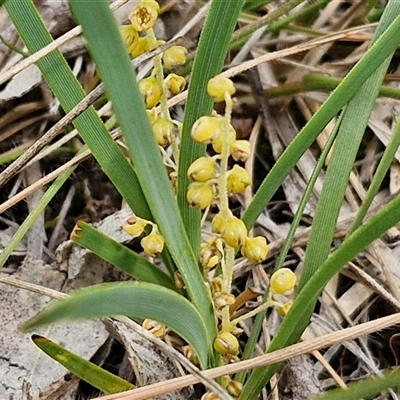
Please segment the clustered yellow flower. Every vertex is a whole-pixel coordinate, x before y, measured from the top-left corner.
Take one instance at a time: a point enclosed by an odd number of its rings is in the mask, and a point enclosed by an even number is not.
[[[158,45],[158,43],[154,43],[146,34],[155,24],[160,10],[159,4],[154,0],[142,0],[134,7],[129,17],[130,21],[130,25],[122,25],[120,28],[120,32],[128,51],[132,57],[136,57],[150,50]],[[143,32],[143,36],[139,34]]]
[[[153,27],[157,19],[158,15],[160,11],[160,7],[157,1],[151,0],[145,0],[138,3],[134,8],[129,17],[132,25],[135,30],[139,32],[146,31]]]

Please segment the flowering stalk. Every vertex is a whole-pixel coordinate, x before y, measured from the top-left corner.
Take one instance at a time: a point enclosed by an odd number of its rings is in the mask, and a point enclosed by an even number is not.
[[[161,117],[170,120],[170,115],[169,110],[167,105],[166,90],[164,82],[164,75],[162,63],[162,56],[160,54],[153,57],[154,70],[154,74],[162,90],[161,96],[159,101],[161,110]],[[147,36],[149,40],[150,46],[156,46],[158,42],[154,33],[153,29],[149,29],[147,32]]]
[[[232,142],[230,135],[226,134],[222,144],[222,149],[220,159],[220,176],[218,180],[219,206],[223,218],[227,218],[232,215],[229,208],[228,187],[227,183],[228,177],[228,160],[231,152]],[[231,293],[231,286],[233,274],[233,270],[235,255],[235,248],[227,245],[225,249],[225,254],[224,261],[222,264],[222,274],[223,278],[222,287],[222,293],[229,294]],[[231,95],[227,92],[224,93],[225,104],[224,127],[224,132],[220,133],[223,135],[230,130],[232,107],[232,100]],[[222,322],[221,331],[223,332],[230,331],[231,326],[230,319],[229,305],[225,305],[222,310]]]
[[[160,106],[161,110],[161,118],[174,123],[174,121],[172,121],[167,103],[167,99],[166,92],[167,94],[166,86],[164,80],[164,73],[162,63],[162,55],[156,55],[153,60],[154,66],[154,74],[161,88]],[[178,168],[179,150],[175,135],[173,134],[171,137],[171,142],[172,148],[175,164],[175,172]],[[154,33],[154,29],[150,29],[147,33],[150,43],[156,46],[158,42]]]
[[[271,277],[269,290],[267,300],[262,304],[251,311],[231,321],[233,326],[239,323],[254,316],[270,307],[275,307],[281,315],[286,315],[293,301],[289,300],[284,303],[280,301],[276,301],[273,299],[273,295],[284,296],[290,295],[293,291],[297,281],[297,278],[293,271],[287,268],[281,268],[275,271]]]

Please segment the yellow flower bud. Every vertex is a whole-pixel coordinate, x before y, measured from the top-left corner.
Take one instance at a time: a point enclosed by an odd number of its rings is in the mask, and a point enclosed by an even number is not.
[[[227,332],[223,332],[218,335],[214,342],[214,348],[219,354],[224,355],[234,355],[234,356],[238,355],[239,351],[239,343],[236,337],[231,333]]]
[[[253,238],[247,238],[244,244],[241,249],[241,254],[255,264],[259,264],[267,258],[268,252],[268,248],[265,237],[258,236]]]
[[[221,234],[225,231],[227,218],[220,212],[213,217],[212,222],[212,232],[215,233]]]
[[[176,171],[172,171],[169,175],[170,180],[172,188],[173,188],[175,192],[177,189],[177,187],[178,175]]]
[[[200,264],[206,269],[210,269],[217,265],[221,261],[223,254],[223,246],[221,238],[215,237],[211,237],[201,243],[200,258]]]
[[[213,191],[212,187],[205,183],[199,183],[195,182],[190,184],[188,188],[187,195],[187,200],[191,206],[202,210],[208,207],[212,203],[213,197]]]
[[[153,133],[156,139],[158,145],[165,147],[170,145],[172,141],[172,138],[175,133],[175,127],[173,123],[171,121],[164,118],[159,119],[153,123],[152,127]]]
[[[156,321],[149,319],[145,319],[142,324],[142,327],[147,330],[155,336],[159,338],[163,338],[165,336],[166,332],[166,327]]]
[[[183,355],[193,364],[195,365],[199,365],[199,360],[196,354],[191,346],[187,345],[186,345],[182,347],[182,348]]]
[[[223,281],[222,276],[219,276],[212,279],[211,279],[210,283],[210,287],[213,297],[214,297],[218,296],[218,292],[219,294],[222,290]]]
[[[139,86],[139,90],[144,99],[147,108],[153,108],[160,100],[162,93],[162,89],[158,83],[156,77],[151,76],[141,80],[138,85]]]
[[[142,1],[136,6],[134,8],[129,18],[134,29],[135,29],[139,32],[148,30],[153,27],[155,23],[158,16],[158,13],[160,9],[158,3],[155,1],[148,0],[146,1]]]
[[[164,240],[161,235],[157,233],[153,230],[148,236],[144,237],[141,241],[141,245],[146,254],[154,258],[157,254],[162,252],[164,245]]]
[[[232,95],[236,92],[232,81],[231,80],[220,75],[218,75],[211,79],[210,79],[207,85],[207,91],[209,95],[213,100],[215,102],[220,102],[225,100],[225,94]]]
[[[223,307],[233,305],[235,302],[235,296],[232,294],[223,293],[221,292],[217,292],[216,294],[215,292],[214,301],[215,307],[218,309],[222,309]]]
[[[182,277],[182,276],[179,271],[175,271],[174,274],[174,282],[176,286],[178,289],[182,289],[185,288],[185,283]]]
[[[145,228],[148,223],[148,221],[135,216],[131,216],[123,225],[123,230],[130,235],[135,238],[140,236],[143,232]]]
[[[197,182],[205,182],[215,177],[217,171],[215,162],[212,158],[206,157],[200,157],[193,162],[189,167],[187,173],[188,178]]]
[[[231,152],[232,158],[236,161],[238,161],[245,162],[248,158],[251,152],[251,146],[249,141],[245,140],[235,140],[233,144]]]
[[[233,126],[229,124],[228,129],[220,129],[212,139],[211,143],[213,148],[215,152],[220,154],[222,151],[222,147],[225,142],[226,146],[227,144],[228,152],[231,153],[233,144],[235,142],[236,136],[236,132],[233,127]]]
[[[184,46],[172,46],[172,47],[166,50],[165,51],[163,55],[163,60],[165,68],[169,70],[172,69],[177,66],[185,64],[188,51],[187,50]]]
[[[228,173],[227,180],[227,189],[229,193],[240,193],[245,190],[245,188],[251,184],[251,181],[248,171],[236,164],[232,168]]]
[[[167,89],[172,95],[176,95],[182,92],[184,89],[186,85],[186,81],[184,77],[174,74],[169,74],[165,79],[165,85]]]
[[[290,309],[293,304],[293,300],[288,300],[287,302],[281,305],[277,306],[276,307],[277,312],[282,316],[286,316]]]
[[[213,138],[213,137],[218,135],[223,127],[223,122],[221,118],[209,116],[202,116],[195,122],[192,128],[191,133],[192,138],[197,142],[203,144],[209,144]]]
[[[224,230],[221,234],[222,237],[229,246],[234,247],[240,246],[244,244],[247,237],[247,230],[245,225],[243,221],[235,216],[230,216],[226,221]]]
[[[139,38],[138,32],[134,29],[132,25],[123,25],[119,27],[119,28],[123,41],[125,45],[128,49],[132,47],[133,48],[138,44]]]
[[[139,37],[137,43],[133,46],[132,44],[128,49],[128,50],[133,59],[151,50],[152,46],[153,47],[147,36],[143,37]]]
[[[296,283],[297,278],[293,271],[288,268],[280,268],[272,274],[270,281],[270,291],[274,294],[280,294],[287,295],[293,292],[294,287]]]
[[[232,396],[234,397],[238,397],[241,395],[243,388],[243,386],[241,382],[235,380],[231,380],[228,384],[226,388],[227,392]]]
[[[202,396],[200,400],[220,400],[220,397],[215,394],[216,393],[210,392],[209,391],[207,392]]]

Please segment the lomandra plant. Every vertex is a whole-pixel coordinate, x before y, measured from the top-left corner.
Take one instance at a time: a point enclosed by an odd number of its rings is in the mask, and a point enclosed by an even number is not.
[[[135,282],[111,283],[85,289],[51,305],[23,327],[27,330],[65,318],[90,318],[120,315],[143,319],[143,326],[162,337],[166,327],[177,333],[187,344],[182,351],[203,370],[251,357],[260,331],[255,327],[245,348],[240,347],[238,322],[256,315],[256,322],[262,318],[267,307],[277,307],[284,317],[280,328],[267,351],[273,351],[296,342],[308,323],[319,295],[330,278],[374,240],[400,221],[400,199],[395,199],[367,221],[361,224],[398,145],[399,129],[395,130],[364,204],[349,234],[338,249],[329,255],[334,230],[350,172],[384,73],[398,44],[400,33],[400,6],[396,0],[388,3],[370,49],[335,90],[284,152],[265,179],[242,218],[229,209],[229,195],[242,192],[251,183],[248,173],[237,164],[228,163],[228,159],[244,161],[249,153],[249,142],[238,140],[230,122],[235,88],[232,80],[220,74],[231,37],[244,1],[213,0],[200,39],[190,79],[183,123],[171,119],[166,98],[182,91],[186,83],[183,78],[169,71],[185,61],[186,51],[182,46],[173,47],[154,58],[154,66],[150,75],[138,83],[129,59],[158,46],[158,41],[152,29],[159,12],[158,3],[152,0],[142,1],[132,10],[130,25],[118,27],[105,0],[69,0],[71,9],[82,29],[127,145],[128,160],[117,146],[92,107],[74,120],[75,126],[99,163],[131,208],[133,213],[123,228],[133,236],[144,235],[141,241],[144,250],[151,258],[160,255],[166,268],[164,272],[143,257],[115,242],[84,222],[79,222],[72,233],[72,239],[132,275]],[[238,252],[255,264],[267,258],[268,250],[264,237],[252,237],[248,234],[260,214],[296,163],[332,118],[339,114],[337,128],[322,155],[321,163],[330,149],[332,154],[314,221],[299,283],[292,299],[297,278],[291,270],[280,268],[318,171],[312,177],[271,280],[265,303],[252,313],[234,319],[231,314],[238,306],[232,287],[233,266]],[[54,51],[36,63],[67,113],[85,96],[60,52]],[[52,41],[31,0],[6,0],[5,7],[30,53],[35,53]],[[219,382],[229,394],[240,399],[256,399],[279,365],[255,369],[247,375],[223,378]],[[211,222],[212,236],[204,240],[201,235],[201,227],[211,206],[217,211]],[[220,102],[224,111],[219,114],[212,111],[214,102]],[[206,152],[206,145],[211,145],[215,153],[211,158]],[[217,399],[214,393],[206,392],[203,399]],[[122,391],[130,386],[118,381],[117,385]],[[102,391],[115,391],[102,385]]]

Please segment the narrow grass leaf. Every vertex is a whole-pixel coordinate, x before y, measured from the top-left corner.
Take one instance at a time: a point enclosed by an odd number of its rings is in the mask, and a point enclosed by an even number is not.
[[[268,31],[275,34],[286,27],[291,23],[297,20],[305,19],[309,19],[313,16],[318,15],[319,10],[326,6],[331,0],[317,0],[313,2],[308,6],[306,6],[299,11],[291,13],[290,15],[277,21],[271,23],[268,27]]]
[[[318,202],[306,251],[302,273],[299,283],[299,291],[320,266],[327,257],[329,253],[340,209],[342,205],[350,174],[362,139],[364,135],[372,107],[374,106],[380,82],[383,77],[383,73],[389,65],[390,59],[389,57],[378,70],[374,72],[346,107],[342,115],[339,131],[335,142],[325,177],[323,188]]]
[[[384,76],[391,60],[392,52],[371,75],[347,104],[338,122],[339,128],[327,170],[325,176],[324,183],[317,206],[307,247],[299,286],[300,291],[305,284],[320,266],[329,254],[339,212],[342,205],[350,174],[372,110],[374,106]],[[392,11],[392,15],[385,12],[375,34],[374,42],[394,20],[394,16],[400,14],[400,2]]]
[[[301,221],[305,209],[314,189],[314,186],[324,166],[335,139],[336,139],[338,128],[338,123],[327,141],[321,154],[316,164],[305,190],[287,234],[282,248],[275,266],[274,270],[281,268],[291,247],[292,242]]]
[[[351,383],[344,389],[337,389],[331,390],[319,396],[311,398],[313,400],[354,400],[376,398],[376,396],[380,397],[381,392],[385,391],[392,388],[394,390],[400,386],[400,369],[397,368],[382,374],[384,376],[371,376],[358,382]]]
[[[300,91],[331,91],[335,89],[340,83],[343,79],[316,73],[308,73],[303,76],[302,81],[303,85]],[[382,85],[379,90],[379,96],[381,96],[396,99],[400,99],[400,91],[398,88],[392,87],[386,85]],[[297,89],[293,94],[298,92]],[[268,94],[272,93],[268,91]]]
[[[127,381],[105,370],[93,363],[84,359],[83,358],[48,339],[42,336],[37,335],[33,335],[32,340],[39,348],[49,356],[62,365],[79,378],[105,393],[109,394],[118,393],[129,390],[135,389],[134,385]]]
[[[110,283],[98,285],[75,292],[69,297],[53,303],[23,326],[23,330],[29,330],[42,325],[53,323],[62,319],[82,319],[108,317],[120,315],[141,319],[150,318],[165,325],[174,331],[190,344],[198,355],[202,368],[207,368],[210,343],[207,339],[207,332],[201,316],[194,306],[184,297],[171,290],[150,283],[134,282],[124,282],[120,283]]]
[[[13,236],[11,240],[3,250],[0,254],[0,269],[2,268],[15,249],[25,236],[30,228],[39,216],[45,209],[49,203],[57,193],[75,169],[77,167],[72,167],[66,171],[56,179],[52,185],[47,189],[45,193],[40,200],[34,210],[30,212]]]
[[[257,10],[262,7],[272,2],[272,0],[246,0],[246,1],[243,7],[244,11],[252,11]]]
[[[348,234],[352,232],[359,227],[362,222],[380,187],[392,163],[396,153],[400,145],[400,120],[398,120],[395,127],[388,144],[381,158],[378,166],[366,194],[354,220],[349,230]]]
[[[293,238],[300,223],[305,208],[310,197],[316,181],[322,169],[333,142],[336,136],[336,132],[332,132],[316,165],[312,175],[307,185],[304,193],[302,197],[297,211],[294,217],[277,261],[276,260],[274,271],[282,267],[285,261],[287,254],[290,249]],[[247,359],[254,355],[255,346],[260,335],[263,324],[263,322],[268,310],[265,310],[257,315],[244,351],[242,359]],[[245,373],[241,372],[234,378],[244,382]],[[268,293],[265,293],[263,301],[267,300]]]
[[[161,285],[172,290],[176,291],[176,287],[174,282],[167,274],[140,255],[129,249],[123,245],[117,242],[108,236],[100,232],[92,226],[80,220],[71,235],[71,239],[76,243],[86,248],[105,260],[124,271],[139,281],[152,283]]]

